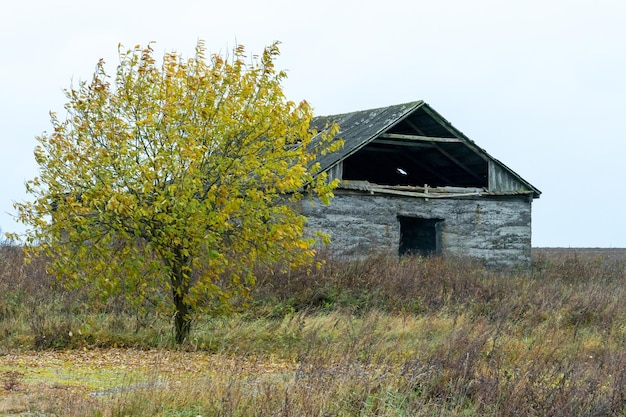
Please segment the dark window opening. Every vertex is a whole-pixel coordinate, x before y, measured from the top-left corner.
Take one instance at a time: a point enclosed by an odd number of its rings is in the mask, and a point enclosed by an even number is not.
[[[399,255],[417,255],[426,256],[441,254],[441,230],[443,223],[443,219],[431,219],[403,216],[397,216],[400,223],[400,232]]]

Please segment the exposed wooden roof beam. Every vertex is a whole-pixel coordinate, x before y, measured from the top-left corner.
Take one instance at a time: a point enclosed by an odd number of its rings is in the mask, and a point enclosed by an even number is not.
[[[446,120],[440,121],[440,117],[438,117],[426,106],[423,110],[428,114],[435,120],[439,121],[441,127],[442,126],[452,134],[456,138],[449,138],[465,144],[471,149],[480,157],[485,161],[489,161],[488,157],[474,147],[469,145],[468,141],[460,138],[455,130]],[[417,126],[409,120],[406,120],[407,124],[417,132],[423,135],[423,131]]]
[[[412,128],[420,135],[421,135],[425,136],[424,132],[407,118],[406,120],[405,118],[405,122]]]
[[[482,178],[455,157],[453,156],[435,142],[432,142],[433,145],[438,151],[449,159],[467,173],[474,178],[481,182],[485,180]],[[423,133],[416,125],[409,120],[405,121],[415,130],[419,133]],[[440,138],[443,139],[449,139],[454,142],[460,142],[465,143],[467,142],[459,138]],[[443,126],[447,129],[453,133],[448,126]],[[431,112],[428,113],[434,118]]]
[[[437,144],[434,144],[434,147],[442,154],[458,166],[464,171],[474,178],[481,182],[485,180],[482,178],[455,157],[448,152]]]
[[[439,122],[439,124],[443,127],[454,136],[457,137],[459,132],[456,131],[447,120],[430,109],[429,106],[423,106],[422,108],[424,112],[428,114],[431,118]]]
[[[457,138],[429,137],[430,136],[400,134],[383,133],[377,137],[384,139],[399,140],[405,141],[406,140],[422,142],[443,143],[462,143],[464,140]]]
[[[400,146],[418,148],[433,148],[435,143],[430,143],[418,141],[413,142],[409,141],[401,141],[394,139],[376,139],[369,143],[372,145],[385,145]]]

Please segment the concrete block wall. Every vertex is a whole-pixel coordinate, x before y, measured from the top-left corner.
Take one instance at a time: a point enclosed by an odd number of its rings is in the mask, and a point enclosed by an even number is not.
[[[529,267],[531,259],[531,199],[525,195],[514,196],[447,199],[429,199],[406,197],[343,193],[338,191],[328,207],[317,201],[302,201],[301,211],[308,217],[308,230],[328,233],[332,237],[329,249],[334,255],[351,257],[383,252],[397,255],[400,239],[400,223],[397,216],[403,216],[436,219],[443,219],[441,230],[441,255],[446,256],[467,256],[484,261],[486,265],[494,267]]]

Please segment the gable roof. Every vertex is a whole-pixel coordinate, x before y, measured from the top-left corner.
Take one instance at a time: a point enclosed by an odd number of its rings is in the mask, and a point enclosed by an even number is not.
[[[460,183],[448,185],[476,186],[480,181],[489,182],[489,191],[493,194],[530,194],[534,198],[539,198],[541,192],[504,164],[490,155],[453,126],[426,103],[423,100],[391,106],[336,115],[315,117],[310,124],[313,129],[321,131],[334,122],[339,125],[340,130],[336,137],[344,140],[344,147],[338,151],[319,156],[318,160],[323,171],[328,171],[367,146],[370,151],[383,150],[383,146],[391,146],[395,149],[402,147],[407,150],[420,148],[420,158],[428,160],[422,168],[421,176],[437,175],[435,171],[442,171],[440,175],[450,177],[449,181]],[[415,166],[415,157],[406,156],[405,163]],[[370,161],[377,161],[380,156],[370,157]],[[451,170],[449,166],[454,166],[456,170]]]

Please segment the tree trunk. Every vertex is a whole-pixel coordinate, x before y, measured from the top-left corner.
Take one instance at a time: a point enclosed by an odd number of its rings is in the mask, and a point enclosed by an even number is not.
[[[182,256],[175,256],[175,261],[170,264],[170,278],[172,286],[172,292],[175,311],[174,317],[175,333],[175,342],[180,345],[185,341],[189,334],[191,329],[191,307],[185,299],[189,291],[189,281],[185,269],[188,259]]]
[[[175,327],[175,340],[177,344],[182,344],[188,336],[190,332],[191,324],[190,313],[188,304],[184,300],[184,295],[179,295],[174,287],[173,290],[173,294],[175,309],[174,321]]]

